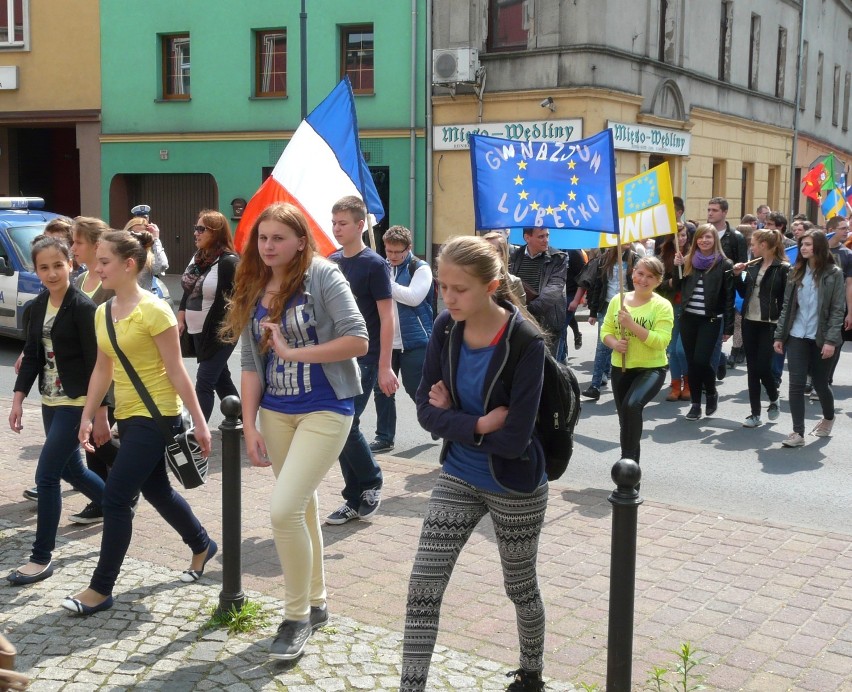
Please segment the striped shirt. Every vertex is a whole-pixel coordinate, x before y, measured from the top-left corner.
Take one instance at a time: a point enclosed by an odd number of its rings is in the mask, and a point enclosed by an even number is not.
[[[688,303],[684,309],[687,312],[703,316],[706,315],[706,308],[704,292],[704,285],[703,276],[699,278]]]
[[[526,248],[523,253],[519,269],[517,275],[524,283],[532,288],[535,292],[540,293],[540,281],[542,265],[545,258],[545,253],[541,253],[534,258],[530,257]]]

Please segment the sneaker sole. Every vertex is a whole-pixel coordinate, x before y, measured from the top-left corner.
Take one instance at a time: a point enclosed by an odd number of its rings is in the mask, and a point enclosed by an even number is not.
[[[786,441],[782,441],[782,446],[789,448],[799,448],[805,446],[804,442],[803,441],[799,443],[787,443]]]
[[[371,512],[364,514],[359,513],[358,518],[362,520],[371,520],[378,511],[380,509],[378,504]]]
[[[362,517],[359,516],[355,517],[350,517],[339,519],[326,518],[324,523],[330,525],[342,525],[351,521],[355,521]]]
[[[302,656],[304,653],[305,646],[307,642],[300,648],[298,652],[291,654],[280,654],[270,653],[268,657],[274,660],[288,661],[296,659]]]
[[[371,453],[376,454],[385,453],[393,451],[394,447],[395,446],[391,446],[389,447],[385,447],[377,449],[370,448]]]
[[[93,518],[85,518],[74,516],[69,516],[68,520],[76,524],[87,525],[103,522],[103,517]]]

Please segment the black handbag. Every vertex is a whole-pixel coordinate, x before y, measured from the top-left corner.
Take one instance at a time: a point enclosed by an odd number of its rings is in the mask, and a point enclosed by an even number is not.
[[[179,338],[180,344],[181,354],[183,358],[187,358],[196,357],[197,355],[195,347],[195,341],[193,335],[189,333],[187,328],[185,327]]]
[[[165,457],[168,466],[182,486],[187,489],[193,489],[206,483],[209,468],[208,459],[203,457],[192,426],[188,427],[184,424],[184,431],[175,436],[170,426],[158,409],[152,398],[125,354],[118,346],[111,310],[112,298],[105,305],[107,331],[116,354],[140,397],[166,440]]]

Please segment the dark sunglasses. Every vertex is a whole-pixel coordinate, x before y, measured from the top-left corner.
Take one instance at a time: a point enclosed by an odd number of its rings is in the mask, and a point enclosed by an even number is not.
[[[193,227],[193,229],[195,233],[202,234],[209,230],[208,228],[202,225],[197,225]]]

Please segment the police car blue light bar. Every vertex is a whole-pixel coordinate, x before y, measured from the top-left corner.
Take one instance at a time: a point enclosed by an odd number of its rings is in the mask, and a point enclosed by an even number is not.
[[[0,197],[0,210],[11,210],[42,209],[44,206],[44,199],[37,197]]]

